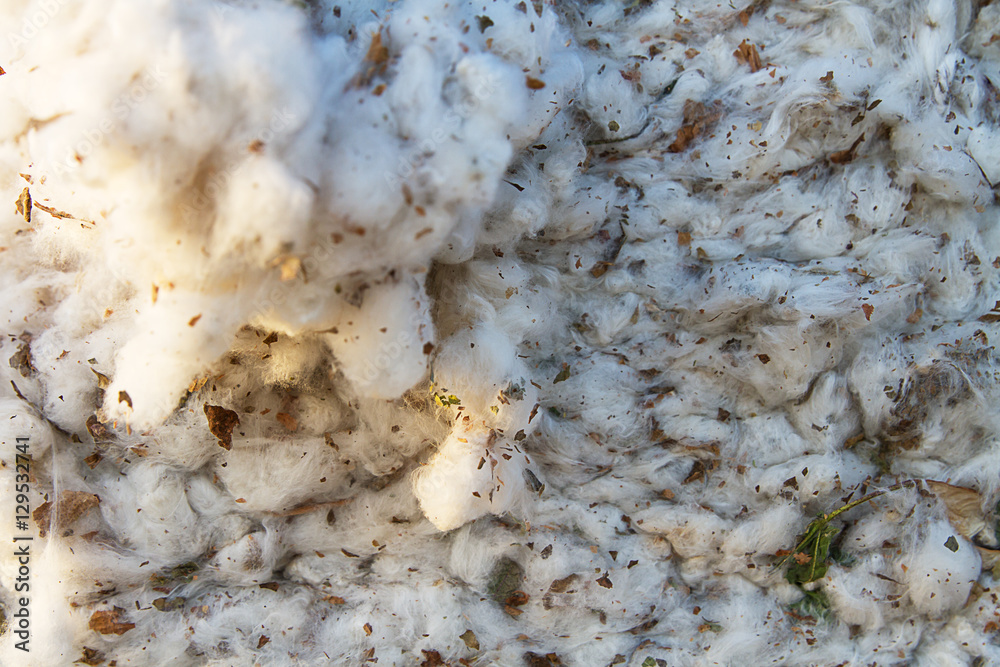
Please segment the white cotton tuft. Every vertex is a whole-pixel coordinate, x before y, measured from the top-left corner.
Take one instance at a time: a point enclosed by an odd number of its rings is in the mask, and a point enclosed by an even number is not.
[[[523,471],[528,460],[524,454],[517,451],[512,446],[495,443],[489,432],[481,431],[457,430],[447,437],[431,460],[416,472],[413,479],[414,491],[424,513],[435,527],[443,531],[450,530],[487,513],[498,514],[513,510],[527,497],[526,482]]]
[[[957,532],[948,522],[936,521],[925,527],[922,532],[921,539],[914,547],[913,551],[901,558],[897,566],[907,587],[909,597],[918,611],[937,618],[962,607],[968,598],[972,585],[978,578],[981,566],[980,557],[974,546]]]
[[[390,282],[360,290],[361,305],[344,308],[335,324],[325,338],[339,363],[340,369],[361,395],[374,398],[397,398],[416,383],[426,374],[430,346],[434,336],[434,328],[420,278],[409,278],[396,283]]]

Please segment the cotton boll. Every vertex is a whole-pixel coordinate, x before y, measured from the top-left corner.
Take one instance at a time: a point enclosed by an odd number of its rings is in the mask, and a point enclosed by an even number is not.
[[[801,512],[791,505],[783,504],[768,509],[751,518],[738,524],[725,536],[721,549],[726,558],[743,564],[745,557],[757,555],[761,556],[775,553],[789,544],[789,537],[794,534],[801,528],[802,520]],[[737,569],[738,573],[745,570],[744,566]]]
[[[219,213],[213,229],[212,248],[225,255],[236,253],[261,266],[274,259],[281,253],[295,248],[295,241],[303,236],[313,204],[313,194],[306,184],[295,178],[281,165],[273,160],[252,158],[245,164],[236,166],[218,208]],[[279,218],[283,221],[278,229],[272,223]]]
[[[711,512],[695,508],[678,506],[664,512],[661,508],[638,511],[632,515],[634,525],[644,532],[662,535],[668,539],[674,551],[683,558],[705,557],[714,560],[719,557],[717,553],[732,528],[732,523]]]
[[[802,439],[787,420],[782,418],[757,416],[744,419],[740,425],[740,437],[737,441],[738,445],[736,454],[740,460],[753,462],[759,465],[773,465],[804,454],[809,448],[808,442]]]
[[[212,296],[195,293],[183,292],[178,289],[164,295],[157,304],[143,305],[137,319],[139,323],[137,334],[118,350],[114,361],[115,371],[102,408],[103,419],[108,420],[124,417],[141,429],[161,422],[175,407],[184,390],[197,373],[225,352],[237,327],[239,314],[230,310],[220,310]]]
[[[834,373],[824,373],[814,380],[806,397],[791,408],[791,420],[802,437],[815,443],[828,450],[838,446],[857,432],[859,425],[857,417],[853,412],[852,400],[845,380]]]
[[[592,63],[597,71],[588,73],[584,86],[584,96],[587,111],[595,125],[600,137],[604,139],[616,139],[636,134],[642,129],[647,117],[647,110],[640,100],[640,95],[632,84],[619,75],[618,69],[613,62]]]
[[[234,500],[241,501],[238,508],[248,511],[284,511],[311,500],[317,500],[337,489],[347,474],[337,463],[333,450],[320,437],[307,441],[300,441],[295,444],[284,442],[263,442],[253,439],[233,443],[233,449],[224,453],[216,463],[215,472]]]
[[[450,530],[487,513],[499,514],[517,509],[527,497],[523,472],[527,457],[514,452],[513,447],[502,445],[495,447],[490,433],[482,430],[455,429],[440,446],[439,450],[424,467],[418,469],[413,476],[413,488],[424,514],[441,531]]]
[[[938,240],[929,235],[916,235],[893,230],[885,234],[872,235],[855,243],[856,256],[863,258],[870,267],[886,279],[898,283],[914,282],[926,279],[927,272],[932,264]]]
[[[829,567],[826,575],[821,581],[821,589],[830,602],[831,610],[841,622],[860,626],[869,631],[876,631],[883,627],[888,620],[896,615],[887,600],[887,596],[900,596],[901,588],[875,575],[884,567],[884,560],[880,554],[872,554],[856,564],[853,568],[847,569],[835,564]]]
[[[481,242],[501,244],[523,234],[533,235],[547,225],[551,201],[549,193],[541,181],[541,174],[530,165],[526,165],[507,181],[518,184],[516,188],[508,183],[508,187],[500,190],[498,201],[491,215],[496,217],[498,224],[491,225],[487,222]],[[503,234],[496,234],[501,229]]]
[[[280,543],[280,532],[273,530],[262,530],[248,533],[233,543],[221,548],[212,560],[212,566],[215,570],[215,575],[225,582],[246,586],[265,582],[271,579],[276,562],[284,554],[284,547]]]
[[[981,124],[974,128],[968,139],[968,150],[970,155],[975,161],[991,184],[1000,183],[1000,133],[996,129],[984,124]]]
[[[973,204],[992,200],[988,185],[977,163],[963,151],[953,150],[954,138],[945,126],[928,119],[899,125],[894,128],[891,139],[893,147],[901,158],[900,179],[903,183],[909,181],[918,183],[931,195],[952,201]]]
[[[7,461],[13,464],[18,453],[25,453],[18,449],[18,445],[27,442],[26,448],[32,458],[40,458],[46,455],[54,444],[54,435],[50,425],[20,399],[10,396],[0,399],[0,412],[8,417],[0,424],[0,454]]]
[[[441,342],[434,360],[434,382],[437,391],[455,395],[472,415],[487,415],[490,407],[498,403],[497,395],[511,383],[526,385],[524,370],[516,357],[516,349],[503,333],[495,328],[484,325],[472,329],[461,330]]]
[[[427,354],[424,347],[433,339],[434,330],[421,280],[411,278],[399,282],[387,281],[364,291],[362,305],[343,309],[334,331],[323,336],[337,360],[340,369],[359,393],[374,398],[397,398],[419,381],[427,371]]]
[[[939,617],[964,605],[973,584],[978,578],[981,567],[980,556],[973,546],[965,539],[946,521],[936,520],[923,527],[920,540],[915,542],[903,555],[898,562],[901,579],[908,587],[909,598],[918,612],[934,617]]]
[[[122,535],[125,542],[133,548],[145,553],[168,552],[179,560],[190,559],[203,552],[207,546],[209,535],[187,502],[183,478],[177,471],[161,464],[143,462],[130,467],[128,477],[101,480],[101,486],[93,491],[102,499],[100,506],[101,512],[108,524]]]

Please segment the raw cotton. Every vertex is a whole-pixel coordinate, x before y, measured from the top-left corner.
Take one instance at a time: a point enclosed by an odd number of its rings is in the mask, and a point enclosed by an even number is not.
[[[993,340],[1000,335],[1000,4],[981,0],[754,1],[272,0],[6,0],[0,13],[0,306],[3,316],[0,440],[0,542],[31,535],[30,653],[17,648],[18,556],[0,553],[0,663],[24,665],[689,665],[959,665],[1000,663],[1000,611],[990,558],[1000,490],[1000,365]],[[830,554],[795,549],[808,524],[871,491],[889,491],[830,520]],[[965,487],[982,516],[973,535],[933,489],[916,478]],[[29,525],[15,524],[18,452],[30,453]],[[796,585],[783,574],[816,558],[821,575]]]

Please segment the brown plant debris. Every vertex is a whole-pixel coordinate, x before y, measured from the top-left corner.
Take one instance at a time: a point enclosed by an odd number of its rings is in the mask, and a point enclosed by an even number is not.
[[[219,445],[225,449],[230,451],[232,444],[232,435],[233,431],[240,423],[239,418],[236,412],[220,406],[209,405],[205,404],[204,409],[208,422],[210,431],[219,441]]]
[[[98,495],[87,492],[67,490],[59,493],[55,512],[57,520],[56,529],[60,531],[69,527],[88,511],[97,506],[100,502]],[[47,501],[34,510],[32,517],[39,529],[39,538],[45,538],[52,522],[53,505],[52,501]]]
[[[744,39],[733,54],[740,64],[747,64],[750,68],[751,72],[758,72],[763,66],[755,44],[751,43]]]
[[[109,634],[120,635],[134,628],[136,624],[122,620],[125,610],[119,607],[115,607],[111,610],[99,611],[94,612],[91,617],[89,623],[90,629],[105,635]]]
[[[667,147],[669,153],[679,153],[685,151],[696,138],[710,129],[721,116],[716,104],[709,108],[702,103],[692,100],[687,100],[684,105],[682,126],[677,130],[675,141]],[[687,239],[690,243],[690,234]],[[679,235],[679,243],[681,239]]]

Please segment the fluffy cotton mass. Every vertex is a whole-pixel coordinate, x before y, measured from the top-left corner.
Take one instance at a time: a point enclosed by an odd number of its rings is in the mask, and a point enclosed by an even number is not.
[[[0,512],[27,501],[31,522],[0,521],[0,541],[32,535],[30,654],[17,648],[18,557],[0,555],[0,661],[4,664],[363,664],[416,665],[985,664],[998,661],[995,508],[1000,497],[1000,365],[993,341],[1000,333],[1000,6],[971,0],[706,2],[669,1],[237,0],[7,0],[0,12],[0,310],[3,314]],[[829,519],[829,555],[795,549],[811,521],[879,490],[884,494]],[[783,575],[815,558],[824,567],[805,583]],[[26,450],[31,460],[27,483],[14,470]]]

